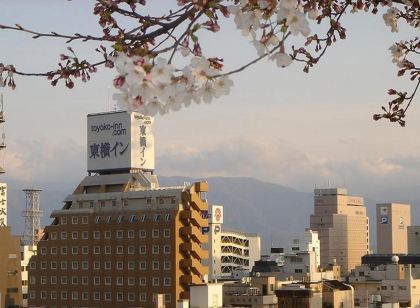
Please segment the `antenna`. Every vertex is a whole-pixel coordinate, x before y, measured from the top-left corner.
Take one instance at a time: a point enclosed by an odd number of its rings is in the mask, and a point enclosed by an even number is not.
[[[3,94],[1,92],[0,97],[0,104],[1,108],[0,113],[0,124],[1,124],[5,123],[4,108]],[[0,144],[0,151],[6,148],[5,139],[4,125],[2,125],[2,140]],[[5,172],[5,170],[3,166],[0,166],[0,174],[6,173]]]
[[[34,246],[38,243],[39,239],[38,235],[40,230],[40,217],[42,216],[42,212],[40,210],[39,195],[42,190],[38,189],[32,189],[22,189],[26,196],[26,210],[22,211],[22,215],[25,219],[25,229],[22,240],[23,245],[27,245]]]

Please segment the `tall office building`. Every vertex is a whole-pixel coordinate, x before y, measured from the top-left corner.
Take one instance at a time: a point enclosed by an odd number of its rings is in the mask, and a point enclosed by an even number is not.
[[[314,189],[314,214],[310,216],[310,229],[318,232],[320,243],[320,247],[321,267],[324,268],[335,262],[341,266],[341,275],[347,275],[357,265],[361,264],[361,257],[369,252],[369,222],[362,197],[347,196],[347,189],[343,188],[329,188],[327,189]]]
[[[204,282],[209,270],[202,264],[209,254],[200,246],[209,239],[202,229],[208,227],[208,220],[202,217],[209,209],[206,201],[207,183],[202,182],[174,187],[159,187],[154,170],[153,136],[151,130],[152,118],[129,112],[114,112],[88,116],[88,176],[83,179],[74,192],[65,199],[63,208],[52,213],[52,223],[44,229],[44,236],[38,244],[38,254],[31,258],[29,266],[29,307],[153,307],[162,293],[167,307],[175,307],[178,299],[189,299],[189,285]]]
[[[407,227],[411,225],[411,208],[409,204],[389,203],[385,204],[377,204],[376,209],[377,231],[377,254],[406,254],[408,251]]]

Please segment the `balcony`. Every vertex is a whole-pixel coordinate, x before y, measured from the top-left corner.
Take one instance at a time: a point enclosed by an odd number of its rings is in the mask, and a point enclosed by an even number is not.
[[[182,259],[180,262],[180,266],[181,268],[190,269],[197,275],[200,276],[200,277],[208,272],[207,267],[203,266],[199,260],[197,259]]]
[[[202,234],[200,229],[196,227],[189,226],[185,226],[180,228],[180,232],[181,236],[187,237],[192,239],[196,242],[201,243],[207,243],[208,241],[208,235],[206,235]]]
[[[184,192],[183,200],[189,202],[191,207],[200,212],[203,211],[207,211],[208,209],[208,205],[206,201],[207,200],[202,200],[198,194],[193,192],[192,193],[188,192]]]
[[[202,283],[201,278],[199,276],[193,275],[182,275],[180,278],[180,284],[183,285],[199,284]]]
[[[188,220],[190,220],[195,226],[200,227],[206,227],[208,226],[208,222],[207,219],[203,218],[200,213],[200,212],[197,211],[185,210],[181,212],[180,216],[181,220],[188,224]]]
[[[205,250],[199,246],[200,245],[194,242],[189,242],[187,243],[182,243],[180,244],[180,248],[181,252],[187,253],[188,255],[192,255],[196,258],[200,260],[207,259],[209,254],[207,250]]]

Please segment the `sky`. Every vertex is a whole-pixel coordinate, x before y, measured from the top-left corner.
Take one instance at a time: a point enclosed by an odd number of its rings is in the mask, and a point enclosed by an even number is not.
[[[414,31],[401,25],[399,33],[391,33],[384,23],[381,16],[362,13],[344,16],[343,22],[348,30],[348,38],[332,47],[318,65],[308,74],[303,73],[300,65],[295,63],[285,69],[278,68],[274,63],[264,61],[233,77],[234,85],[229,96],[225,96],[208,105],[198,105],[155,118],[155,132],[157,175],[181,175],[205,178],[211,176],[247,176],[305,191],[328,185],[348,187],[350,192],[377,198],[387,191],[389,196],[403,201],[420,180],[420,116],[419,95],[415,99],[407,118],[407,128],[386,122],[373,122],[372,117],[388,99],[386,92],[391,87],[412,90],[413,84],[402,78],[398,78],[388,48],[396,41],[413,37]],[[2,158],[7,172],[1,181],[11,181],[29,186],[46,186],[61,183],[72,184],[75,188],[86,173],[86,114],[114,109],[112,80],[115,74],[113,70],[101,69],[87,84],[78,82],[72,91],[61,85],[53,87],[43,78],[16,77],[17,90],[0,89],[5,99],[6,122],[5,129],[7,148]],[[0,24],[18,24],[42,32],[55,31],[61,33],[98,33],[97,19],[92,13],[93,1],[21,0],[0,0]],[[14,65],[19,70],[34,72],[45,71],[54,67],[67,46],[72,46],[79,55],[95,60],[95,45],[90,43],[74,43],[67,45],[62,40],[40,39],[35,40],[25,34],[0,30],[0,62]],[[227,68],[237,68],[257,55],[248,38],[242,37],[231,22],[223,22],[221,33],[203,35],[203,48],[205,55],[223,57]],[[153,13],[168,7],[175,1],[157,0],[149,10]]]

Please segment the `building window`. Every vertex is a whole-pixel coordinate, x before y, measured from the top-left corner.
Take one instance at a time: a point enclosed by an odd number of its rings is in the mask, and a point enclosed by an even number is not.
[[[159,246],[157,245],[153,245],[152,248],[152,254],[159,254]]]
[[[57,233],[55,232],[51,232],[50,235],[50,240],[56,240],[57,238]]]
[[[152,264],[152,269],[155,270],[159,270],[159,261],[153,261]]]
[[[105,207],[106,205],[106,204],[105,200],[100,200],[100,207]]]
[[[124,216],[123,215],[119,215],[117,221],[118,223],[122,223],[124,220]]]
[[[117,204],[117,201],[116,200],[112,200],[111,203],[114,208]]]
[[[89,278],[87,276],[83,276],[82,278],[81,276],[82,284],[83,285],[88,285],[89,283]]]
[[[130,302],[134,302],[135,300],[135,294],[133,293],[128,293],[128,301]]]
[[[62,246],[61,249],[61,255],[67,255],[67,247],[66,246]]]
[[[100,268],[100,262],[98,261],[94,261],[94,270],[99,270]]]
[[[164,270],[170,270],[171,266],[170,261],[164,261]]]
[[[123,262],[121,261],[117,261],[117,270],[123,270]]]
[[[135,284],[135,277],[128,277],[127,280],[127,284],[130,286],[134,286]]]
[[[100,216],[96,216],[95,218],[95,222],[96,224],[100,223],[101,219],[101,217]]]
[[[123,301],[123,293],[119,292],[115,295],[117,295],[117,301],[119,302]]]
[[[77,255],[78,253],[78,247],[77,246],[73,246],[72,249],[72,255]]]
[[[171,220],[171,214],[166,214],[165,217],[165,221],[168,222]]]
[[[57,248],[55,247],[51,247],[50,250],[51,255],[56,255],[57,253]]]
[[[67,261],[61,261],[61,268],[62,270],[66,270],[67,268]]]
[[[111,254],[111,246],[105,246],[105,248],[104,251],[105,249],[105,254]]]
[[[128,199],[123,199],[122,202],[124,207],[128,206]]]
[[[47,277],[45,276],[41,276],[40,280],[42,285],[47,283]]]
[[[36,269],[36,262],[32,261],[30,263],[30,269]]]
[[[164,229],[163,232],[163,237],[166,238],[170,238],[170,229]]]
[[[146,277],[139,277],[139,286],[146,286]]]
[[[47,251],[46,247],[42,247],[40,253],[41,251],[41,255],[46,255],[47,254],[46,251]]]
[[[164,277],[164,286],[171,286],[171,278],[169,277]]]
[[[135,246],[130,245],[130,246],[127,247],[127,250],[128,254],[134,254],[135,252]]]
[[[111,239],[111,231],[105,231],[105,237],[104,235],[105,239]]]
[[[142,230],[144,229],[140,230],[139,231],[139,238],[146,238],[146,230]]]
[[[99,301],[100,299],[100,292],[94,292],[94,299],[95,301]]]
[[[50,284],[54,285],[57,284],[57,276],[50,276]]]
[[[135,268],[135,262],[133,261],[129,261],[128,264],[128,270],[134,270]]]
[[[146,262],[144,261],[140,261],[139,264],[139,269],[142,270],[146,270]]]
[[[52,300],[56,300],[57,298],[57,292],[55,291],[51,291],[50,293],[50,297]]]
[[[57,268],[57,262],[55,261],[51,261],[50,266],[51,270],[56,270]]]
[[[140,222],[144,222],[146,219],[146,215],[144,214],[140,216],[139,219]]]
[[[93,234],[93,238],[96,239],[100,239],[100,232],[98,231],[94,231]]]
[[[100,277],[96,276],[97,277],[94,277],[93,281],[94,279],[94,285],[100,285]]]
[[[61,276],[61,284],[66,285],[67,283],[67,276]]]
[[[82,246],[82,254],[88,254],[89,249],[88,246]]]
[[[84,270],[88,270],[88,261],[82,261],[82,269]]]
[[[111,270],[111,261],[105,261],[104,264],[105,270]]]
[[[122,286],[123,284],[123,277],[119,276],[117,277],[116,278],[116,285],[118,286]]]
[[[66,225],[67,223],[67,217],[61,217],[61,223],[62,225]]]
[[[43,261],[41,263],[41,269],[47,269],[47,262]]]
[[[155,214],[153,220],[155,222],[159,222],[160,221],[161,215],[159,214]]]
[[[116,248],[117,254],[123,254],[123,246],[117,246]]]
[[[130,215],[129,222],[131,223],[135,221],[135,215]]]
[[[111,301],[111,292],[106,292],[105,291],[104,296],[105,301]]]
[[[122,239],[123,237],[123,231],[119,230],[117,231],[116,232],[116,238],[118,239]]]
[[[90,208],[93,208],[94,206],[94,201],[90,201],[89,204]]]
[[[100,254],[100,246],[94,246],[94,254]]]
[[[67,300],[67,291],[62,291],[61,294],[61,299],[63,300]]]
[[[31,285],[36,284],[36,277],[34,276],[30,276],[30,277],[29,281]]]
[[[82,300],[88,300],[89,298],[89,293],[87,292],[82,292]]]
[[[147,198],[146,200],[146,204],[149,205],[152,203],[152,198]]]
[[[78,277],[77,276],[73,276],[72,279],[72,285],[77,285],[78,283]]]
[[[130,239],[134,238],[134,230],[128,230],[127,235],[128,238]]]
[[[155,238],[159,238],[159,229],[153,229],[152,232],[152,237]]]
[[[78,224],[78,217],[76,216],[72,216],[72,224]]]
[[[106,223],[108,223],[108,224],[112,222],[112,216],[107,216]]]
[[[142,302],[146,302],[147,296],[146,298],[146,293],[142,292],[144,293],[140,293],[139,296],[139,301]]]
[[[87,216],[83,216],[82,219],[82,224],[88,224],[88,217]]]
[[[60,233],[62,234],[59,236],[61,236],[61,240],[67,240],[67,232],[64,231]]]
[[[152,286],[159,286],[159,277],[153,277],[152,280]]]
[[[164,254],[170,254],[170,245],[164,245],[163,249],[164,247]]]
[[[104,280],[104,284],[107,285],[111,285],[111,277],[110,276],[106,276]]]
[[[72,232],[72,239],[77,239],[78,237],[78,232]]]
[[[171,294],[165,294],[165,301],[166,303],[170,303],[171,301]]]
[[[71,295],[72,293],[72,300],[78,300],[78,292],[76,291],[72,291]]]
[[[31,299],[36,299],[36,292],[34,290],[30,290],[29,293],[30,300]]]
[[[82,239],[88,239],[88,231],[82,231]]]
[[[146,245],[140,245],[139,248],[139,254],[146,254]]]

